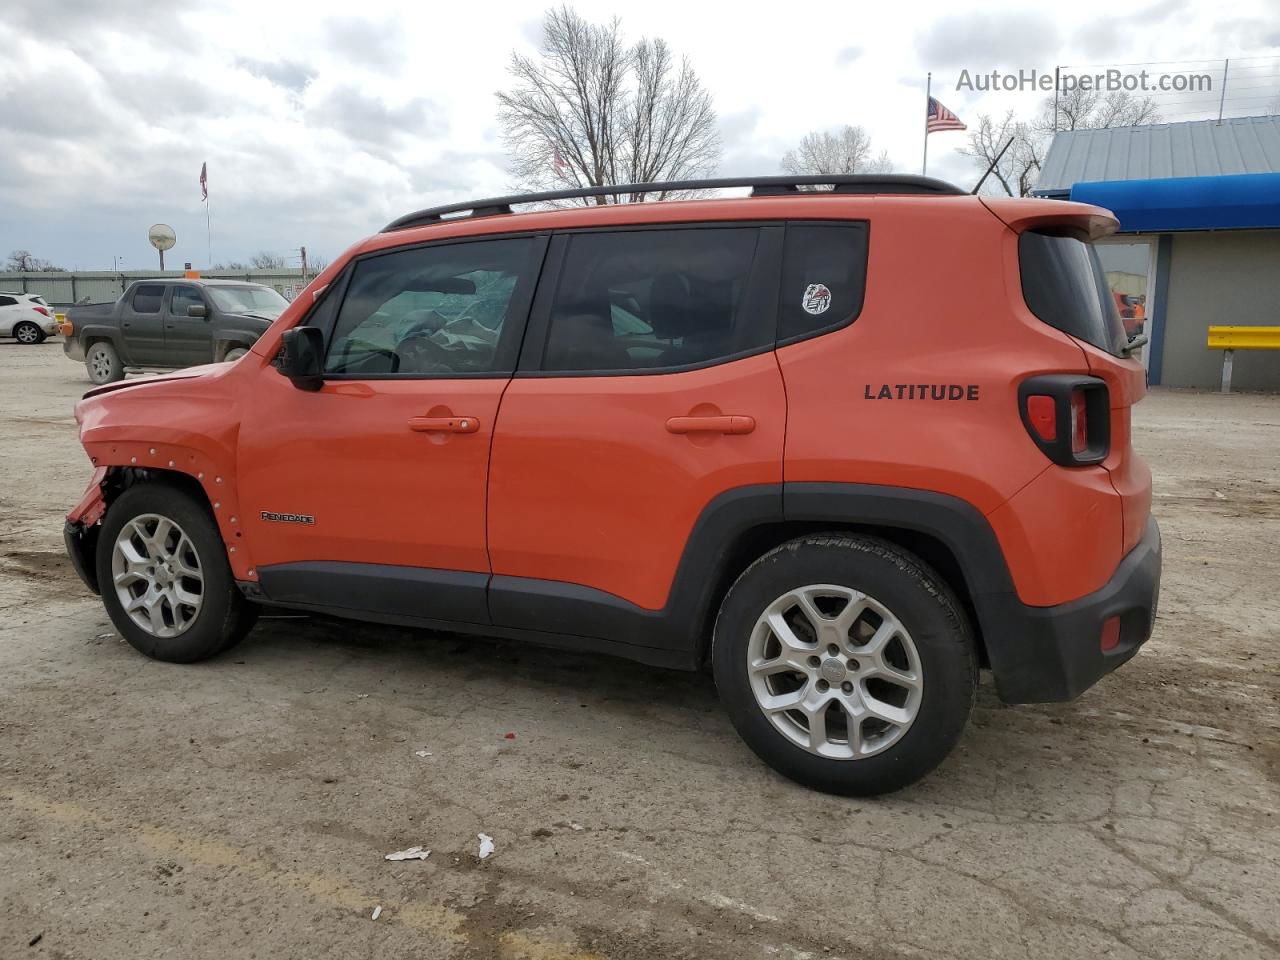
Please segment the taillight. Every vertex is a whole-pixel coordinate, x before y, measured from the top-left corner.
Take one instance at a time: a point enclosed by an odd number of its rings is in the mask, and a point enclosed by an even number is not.
[[[1079,375],[1059,374],[1030,377],[1019,388],[1020,415],[1031,438],[1052,461],[1064,466],[1085,466],[1100,463],[1109,451],[1110,415],[1108,390],[1105,383],[1097,378]]]
[[[47,317],[51,315],[49,311],[46,307],[35,305],[34,307],[35,311]]]
[[[60,334],[65,337],[70,337],[74,332],[74,325],[70,320],[65,318],[60,321],[58,329]]]
[[[1072,391],[1070,401],[1070,428],[1072,451],[1074,455],[1085,453],[1088,448],[1088,425],[1087,400],[1085,392],[1078,387]]]

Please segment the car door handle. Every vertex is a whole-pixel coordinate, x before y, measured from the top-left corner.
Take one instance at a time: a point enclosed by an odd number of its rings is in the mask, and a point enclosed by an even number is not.
[[[706,432],[728,434],[749,434],[755,429],[755,419],[749,416],[733,415],[722,415],[720,416],[696,416],[674,417],[666,421],[666,431],[675,434],[686,434],[700,432]]]
[[[471,417],[427,417],[423,416],[409,418],[408,423],[410,429],[416,432],[436,432],[473,433],[477,431],[480,425],[478,419]]]

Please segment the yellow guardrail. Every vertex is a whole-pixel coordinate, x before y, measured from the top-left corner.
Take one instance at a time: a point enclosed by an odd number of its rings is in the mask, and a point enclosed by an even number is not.
[[[1210,349],[1280,349],[1280,326],[1209,326],[1207,344]]]
[[[1229,394],[1231,385],[1234,351],[1238,349],[1280,349],[1280,326],[1240,326],[1212,325],[1208,327],[1207,346],[1211,349],[1220,349],[1224,350],[1221,391]]]

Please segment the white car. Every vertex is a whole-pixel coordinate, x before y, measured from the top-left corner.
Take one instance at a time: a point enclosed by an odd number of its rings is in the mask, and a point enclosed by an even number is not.
[[[13,338],[22,344],[39,344],[49,336],[58,332],[58,323],[52,310],[44,299],[38,295],[0,290],[0,338]]]

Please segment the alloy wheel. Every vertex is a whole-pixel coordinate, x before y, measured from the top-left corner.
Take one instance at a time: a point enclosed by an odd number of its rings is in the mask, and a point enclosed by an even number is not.
[[[127,522],[117,536],[112,553],[112,575],[117,597],[124,611],[136,625],[153,636],[160,638],[176,637],[190,627],[199,614],[204,598],[204,581],[199,557],[190,538],[176,522],[157,514],[142,514]]]
[[[799,747],[824,758],[855,760],[879,754],[900,740],[918,716],[924,689],[923,668],[914,642],[900,620],[882,602],[849,587],[815,583],[791,590],[771,602],[758,617],[747,646],[747,665],[751,688],[757,703],[774,728]]]

